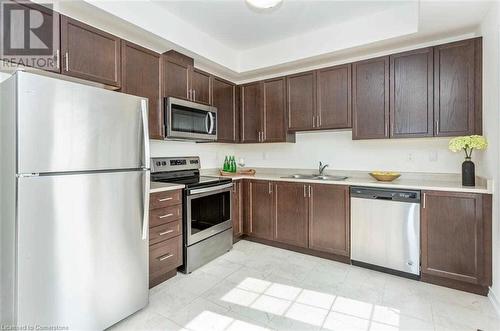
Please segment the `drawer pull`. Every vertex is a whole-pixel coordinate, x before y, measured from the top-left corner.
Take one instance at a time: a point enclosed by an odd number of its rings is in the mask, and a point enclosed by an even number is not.
[[[161,219],[173,216],[173,214],[171,213],[168,214],[159,216],[160,220]]]
[[[161,262],[170,258],[173,257],[173,254],[169,254],[162,256],[157,259]]]
[[[174,232],[174,230],[169,230],[159,233],[159,236],[161,236]]]
[[[158,199],[159,202],[163,202],[168,201],[173,199],[173,197],[166,197],[168,198]]]

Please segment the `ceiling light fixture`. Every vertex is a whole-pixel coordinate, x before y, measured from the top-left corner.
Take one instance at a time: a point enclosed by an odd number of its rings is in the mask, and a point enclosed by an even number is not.
[[[281,3],[284,0],[245,0],[247,3],[253,7],[260,9],[269,9],[274,7]]]

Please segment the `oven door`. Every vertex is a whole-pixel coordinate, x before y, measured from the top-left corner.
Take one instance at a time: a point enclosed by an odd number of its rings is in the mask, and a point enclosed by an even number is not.
[[[216,234],[231,228],[232,224],[231,216],[232,212],[231,200],[231,194],[233,183],[196,189],[187,190],[186,205],[186,227],[187,247]]]
[[[217,139],[217,108],[171,97],[167,97],[165,103],[165,121],[166,135],[167,139],[183,139],[201,141],[213,141]]]

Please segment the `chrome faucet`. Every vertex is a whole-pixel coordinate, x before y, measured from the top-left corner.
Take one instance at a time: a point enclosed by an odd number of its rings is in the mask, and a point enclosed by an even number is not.
[[[319,175],[322,176],[325,169],[326,168],[330,165],[328,164],[324,164],[323,166],[323,164],[320,160],[319,165]]]

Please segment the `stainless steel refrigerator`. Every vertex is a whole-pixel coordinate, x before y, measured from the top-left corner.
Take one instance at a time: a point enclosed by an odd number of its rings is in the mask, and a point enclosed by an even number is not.
[[[97,330],[107,328],[148,304],[148,260],[149,150],[147,114],[147,101],[142,98],[26,72],[17,72],[0,85],[1,201],[1,324],[62,327]]]

